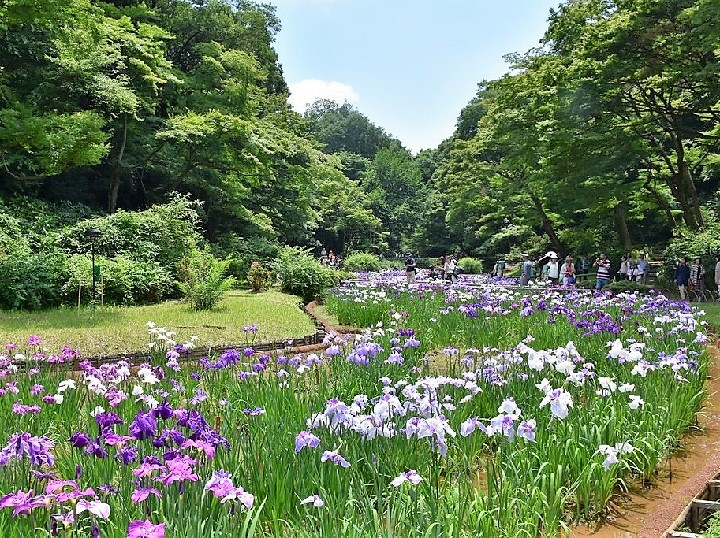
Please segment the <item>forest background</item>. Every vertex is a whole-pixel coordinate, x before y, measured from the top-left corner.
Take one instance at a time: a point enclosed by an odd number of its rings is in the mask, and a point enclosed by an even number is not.
[[[228,263],[230,271],[244,277],[252,262],[276,259],[283,245],[305,247],[319,254],[321,246],[344,255],[362,251],[390,257],[411,251],[430,258],[449,253],[478,258],[491,265],[498,256],[516,260],[524,250],[538,254],[547,249],[578,256],[648,250],[672,263],[678,254],[708,256],[720,250],[720,4],[715,0],[568,0],[552,11],[540,47],[510,56],[511,70],[498,80],[479,81],[476,95],[458,115],[455,133],[436,148],[414,154],[351,105],[318,100],[302,116],[290,109],[288,88],[273,44],[281,24],[273,7],[244,0],[8,0],[0,5],[0,284],[0,308],[29,308],[64,303],[87,287],[88,226],[103,232],[94,246],[107,274],[115,274],[117,303],[154,302],[177,293],[176,278],[188,249],[202,248]]]

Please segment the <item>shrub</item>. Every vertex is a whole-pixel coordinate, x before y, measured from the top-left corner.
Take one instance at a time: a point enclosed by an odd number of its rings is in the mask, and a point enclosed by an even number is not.
[[[428,269],[439,264],[438,258],[418,257],[416,260],[416,267],[419,269]],[[398,268],[404,268],[404,258],[398,260]]]
[[[155,262],[136,261],[120,256],[107,260],[99,259],[104,299],[105,303],[130,305],[153,304],[176,295],[176,284],[168,269]]]
[[[285,247],[281,251],[273,267],[280,281],[282,290],[299,296],[305,301],[311,301],[322,296],[326,289],[335,285],[342,279],[343,273],[334,270],[323,265],[316,260],[308,250],[292,247]]]
[[[373,254],[362,252],[358,252],[350,255],[343,261],[343,268],[347,271],[379,271],[381,267],[381,263],[379,257]]]
[[[156,263],[131,260],[121,256],[110,259],[101,256],[95,260],[98,273],[97,288],[97,301],[101,293],[104,304],[131,305],[152,304],[177,295],[177,288],[172,276],[168,270]],[[92,298],[92,270],[90,257],[82,255],[75,255],[68,260],[67,277],[62,289],[66,302],[76,304],[79,298],[81,303],[88,303]]]
[[[182,279],[179,285],[184,294],[186,300],[194,310],[210,310],[220,301],[223,293],[234,286],[236,279],[232,276],[225,276],[229,264],[228,260],[222,261],[217,259],[210,252],[194,249],[190,255],[183,259],[179,265],[179,272]]]
[[[38,199],[21,196],[0,200],[0,245],[4,234],[19,238],[35,252],[43,250],[52,250],[52,245],[57,235],[57,231],[80,220],[87,219],[92,216],[92,210],[88,207],[81,204],[72,202],[52,203]],[[19,235],[14,225],[19,225]]]
[[[68,253],[86,254],[89,250],[89,244],[84,232],[89,228],[99,228],[102,234],[95,244],[96,253],[110,258],[120,256],[132,260],[158,263],[174,273],[180,260],[195,247],[200,238],[197,229],[199,220],[197,203],[178,196],[166,204],[156,205],[142,212],[133,212],[119,211],[107,216],[78,222],[61,230],[56,241],[57,247]]]
[[[67,277],[66,259],[61,255],[55,254],[31,254],[16,256],[4,256],[0,261],[0,308],[7,309],[37,310],[60,305],[63,301],[62,286]]]
[[[617,280],[619,281],[612,282],[605,288],[617,292],[632,292],[636,291],[643,292],[649,292],[652,288],[651,286],[628,280]]]
[[[229,260],[228,274],[234,276],[239,282],[246,280],[253,261],[270,262],[276,258],[280,247],[277,243],[260,237],[245,239],[234,233],[229,233],[220,237],[216,243],[212,245],[212,252],[217,258]]]
[[[0,207],[0,258],[11,257],[20,257],[29,255],[31,250],[26,235],[25,230],[20,221],[10,214],[4,211]]]
[[[468,257],[464,257],[459,260],[458,264],[466,274],[478,274],[482,273],[482,261],[472,258]]]
[[[253,261],[247,275],[247,280],[250,287],[253,292],[261,292],[269,287],[271,272],[263,266],[259,261]]]

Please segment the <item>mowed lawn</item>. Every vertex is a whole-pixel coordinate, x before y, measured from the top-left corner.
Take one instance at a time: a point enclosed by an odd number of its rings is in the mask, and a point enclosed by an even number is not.
[[[18,346],[18,351],[24,351],[30,334],[42,337],[42,346],[52,353],[66,345],[79,350],[84,357],[105,356],[146,351],[151,340],[146,322],[152,321],[158,326],[176,332],[175,340],[179,343],[185,342],[192,336],[199,336],[197,346],[202,347],[270,342],[301,337],[315,333],[315,327],[311,319],[301,308],[299,298],[276,291],[268,291],[256,294],[246,291],[231,291],[226,294],[219,305],[211,311],[198,312],[190,310],[184,302],[171,301],[149,306],[125,307],[108,306],[78,309],[71,307],[38,312],[0,311],[0,345],[11,342]],[[244,332],[243,328],[255,324],[258,329],[255,335]]]
[[[703,310],[706,314],[705,319],[711,327],[711,332],[715,334],[720,333],[720,302],[708,302],[706,303],[691,303],[695,306]]]

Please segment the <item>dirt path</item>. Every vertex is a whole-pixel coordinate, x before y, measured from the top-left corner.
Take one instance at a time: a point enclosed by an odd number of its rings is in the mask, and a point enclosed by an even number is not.
[[[708,349],[713,359],[708,389],[710,394],[697,418],[703,433],[687,435],[683,440],[683,450],[675,455],[660,468],[657,481],[651,489],[637,487],[631,490],[629,495],[618,502],[607,520],[595,527],[578,527],[573,530],[570,538],[660,538],[694,497],[702,491],[707,481],[715,477],[720,471],[720,351],[715,345]]]

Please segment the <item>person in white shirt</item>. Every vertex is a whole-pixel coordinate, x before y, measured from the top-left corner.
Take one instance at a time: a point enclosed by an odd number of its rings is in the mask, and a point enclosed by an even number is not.
[[[457,276],[457,266],[456,262],[452,256],[448,256],[444,267],[445,273],[445,277],[448,281],[452,283],[456,282]]]
[[[550,282],[556,284],[559,282],[560,274],[559,258],[557,254],[551,252],[550,258],[547,265],[547,277]]]
[[[720,294],[720,254],[716,254],[716,263],[714,273],[714,281],[717,286],[719,296]]]
[[[632,280],[632,277],[630,277],[630,271],[631,263],[624,254],[621,258],[619,270],[618,272],[620,280],[624,280],[628,279]]]

